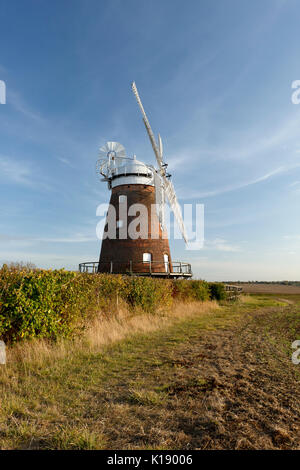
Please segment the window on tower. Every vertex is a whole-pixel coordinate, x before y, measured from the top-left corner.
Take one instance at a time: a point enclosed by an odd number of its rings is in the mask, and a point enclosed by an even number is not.
[[[126,196],[124,195],[119,195],[119,203],[125,203],[126,201]]]
[[[167,273],[169,270],[169,258],[168,254],[164,254],[164,258],[165,270]]]
[[[117,228],[122,228],[123,226],[123,220],[118,220],[117,223]]]
[[[153,261],[152,260],[152,256],[151,253],[143,253],[143,261],[144,263],[149,262]]]

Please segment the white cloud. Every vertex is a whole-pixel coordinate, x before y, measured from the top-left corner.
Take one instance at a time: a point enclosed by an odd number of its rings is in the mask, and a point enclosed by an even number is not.
[[[32,180],[31,178],[32,174],[31,170],[28,165],[6,156],[0,156],[0,177],[6,180],[12,181],[19,184],[32,185]]]
[[[98,240],[96,234],[93,236],[81,234],[78,233],[71,236],[61,237],[36,237],[38,238],[30,237],[25,237],[12,235],[0,234],[0,245],[4,246],[11,245],[20,247],[21,246],[32,246],[38,243],[61,243],[66,244],[71,243],[82,243],[97,242]]]
[[[73,168],[74,168],[74,166],[70,160],[66,158],[60,157],[58,157],[58,160],[65,165],[70,167]]]
[[[293,187],[299,185],[300,185],[300,181],[295,181],[288,186]]]
[[[36,238],[32,240],[35,241],[39,242],[58,243],[79,243],[94,242],[98,240],[96,234],[96,232],[94,237],[88,236],[77,235],[69,237],[65,237],[59,238],[61,237],[54,238],[56,237],[50,238]]]
[[[53,191],[55,186],[52,186],[45,181],[44,175],[40,175],[37,168],[37,165],[33,166],[33,162],[24,162],[23,160],[17,159],[13,157],[5,155],[0,155],[0,180],[4,183],[13,183],[44,191]]]
[[[252,180],[237,184],[233,185],[229,185],[224,187],[219,188],[215,190],[204,192],[190,191],[187,193],[186,187],[185,190],[185,196],[181,195],[181,199],[190,199],[199,198],[210,197],[237,190],[259,183],[267,180],[276,175],[284,173],[296,168],[300,167],[300,162],[299,164],[283,166],[277,168],[263,175]]]
[[[240,247],[239,246],[228,243],[229,242],[224,239],[220,238],[217,238],[213,240],[209,240],[205,241],[205,246],[203,247],[207,249],[214,250],[228,252],[238,252],[242,251]]]
[[[34,111],[27,105],[22,97],[18,92],[14,91],[10,88],[8,91],[7,103],[12,105],[15,109],[16,110],[21,113],[28,118],[40,122],[40,123],[44,123],[45,121],[39,114]]]
[[[297,235],[285,235],[283,238],[287,240],[300,240],[300,235],[296,234]]]

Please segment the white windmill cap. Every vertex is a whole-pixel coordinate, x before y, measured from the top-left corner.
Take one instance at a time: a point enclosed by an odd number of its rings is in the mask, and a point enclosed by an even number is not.
[[[135,158],[122,161],[121,164],[117,166],[117,169],[119,173],[125,171],[126,173],[139,174],[147,174],[152,173],[149,167],[144,163],[136,159],[136,156]]]
[[[125,159],[117,164],[113,172],[112,177],[112,187],[114,187],[125,184],[138,184],[154,186],[153,172],[149,166],[133,157],[132,159]]]

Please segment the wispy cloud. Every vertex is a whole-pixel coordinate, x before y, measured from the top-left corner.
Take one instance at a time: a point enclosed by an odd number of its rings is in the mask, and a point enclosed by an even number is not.
[[[79,243],[94,242],[98,240],[95,232],[95,236],[80,234],[75,234],[70,236],[64,237],[27,237],[14,235],[0,234],[0,244],[13,242],[18,245],[19,244],[24,245],[24,243],[30,245],[37,243]]]
[[[10,157],[4,155],[0,155],[0,180],[3,183],[7,183],[21,185],[34,189],[38,189],[44,191],[52,191],[53,187],[46,182],[43,177],[38,174],[38,171],[33,169],[33,164],[30,162],[24,162],[23,160]]]
[[[295,181],[288,186],[293,187],[300,185],[300,181]]]
[[[295,181],[288,186],[290,189],[291,194],[296,195],[298,195],[300,192],[300,181]]]
[[[231,244],[226,240],[222,238],[217,238],[213,240],[206,240],[205,243],[204,248],[208,249],[213,250],[228,252],[238,252],[242,251],[240,247],[236,245]]]
[[[240,139],[238,145],[234,148],[223,150],[222,153],[218,151],[219,156],[227,160],[242,160],[255,157],[267,152],[275,148],[278,149],[280,146],[285,145],[296,138],[298,141],[300,120],[300,116],[294,115],[287,118],[282,122],[266,136],[265,133],[261,135],[257,134],[256,139],[254,139],[254,135],[250,136],[248,132]],[[238,140],[238,134],[235,139]]]
[[[261,176],[251,180],[243,182],[238,184],[230,185],[206,192],[190,191],[186,195],[186,188],[185,191],[185,195],[181,195],[181,199],[191,199],[205,197],[210,197],[233,191],[241,189],[267,180],[276,175],[284,173],[296,168],[300,167],[300,163],[295,165],[283,166],[279,167]]]
[[[23,162],[18,161],[9,157],[0,155],[0,178],[20,184],[28,185],[32,185],[32,172],[29,166]]]
[[[28,118],[39,122],[40,123],[44,123],[45,121],[41,115],[35,111],[31,109],[20,94],[20,93],[9,88],[7,95],[7,104],[11,104],[15,109],[17,111],[21,113]]]
[[[56,237],[50,238],[52,237],[46,238],[36,238],[32,240],[39,242],[56,243],[79,243],[94,242],[98,240],[95,232],[95,236],[73,235],[75,236],[65,237]]]
[[[299,235],[297,234],[295,235],[285,235],[283,238],[286,240],[300,240],[300,233]]]
[[[58,157],[58,160],[65,165],[70,167],[73,168],[74,168],[74,166],[70,160],[66,158],[62,157]]]

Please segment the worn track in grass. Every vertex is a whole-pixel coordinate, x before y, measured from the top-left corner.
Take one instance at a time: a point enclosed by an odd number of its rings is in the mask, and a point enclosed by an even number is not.
[[[291,363],[291,342],[300,338],[299,304],[281,304],[273,299],[252,299],[248,302],[224,307],[218,310],[178,321],[172,325],[145,335],[138,334],[96,353],[81,351],[42,368],[28,365],[26,371],[20,366],[14,370],[9,388],[2,382],[2,406],[0,428],[0,448],[62,449],[66,448],[155,449],[300,449],[300,367]]]

